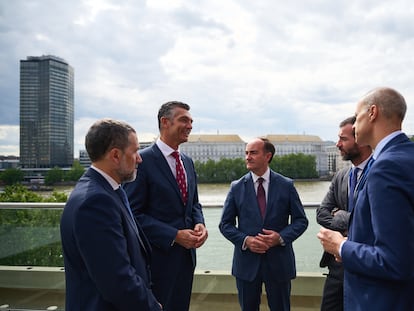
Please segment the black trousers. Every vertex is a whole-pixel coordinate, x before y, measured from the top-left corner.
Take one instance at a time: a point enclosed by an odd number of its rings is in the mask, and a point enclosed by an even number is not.
[[[344,307],[343,306],[343,286],[344,272],[342,264],[336,263],[329,266],[329,274],[328,274],[325,282],[324,287],[321,306],[321,311],[343,311]]]

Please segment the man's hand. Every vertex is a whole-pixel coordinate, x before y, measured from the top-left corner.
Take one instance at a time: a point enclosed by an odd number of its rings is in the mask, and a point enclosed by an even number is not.
[[[262,229],[262,232],[264,233],[259,233],[257,236],[258,239],[263,242],[270,248],[275,246],[280,245],[280,234],[277,232],[272,230]]]
[[[340,262],[342,260],[339,253],[339,249],[341,244],[347,238],[344,238],[340,232],[331,230],[322,227],[317,235],[325,251],[335,256],[335,259]]]
[[[208,236],[208,234],[207,230],[203,224],[197,224],[194,228],[194,230],[188,229],[178,230],[175,240],[175,243],[177,243],[182,246],[186,248],[186,249],[197,248],[199,247],[204,243]]]
[[[263,240],[256,237],[250,236],[246,238],[245,244],[247,248],[251,251],[255,253],[263,254],[264,253],[269,249],[269,247]]]
[[[208,237],[208,232],[204,224],[200,223],[195,225],[194,230],[195,234],[198,235],[198,240],[195,244],[195,248],[198,248],[204,244]]]

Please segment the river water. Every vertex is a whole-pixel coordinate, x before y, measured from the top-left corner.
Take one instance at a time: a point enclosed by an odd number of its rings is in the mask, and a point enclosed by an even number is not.
[[[222,208],[206,207],[209,205],[217,205],[222,206],[226,197],[229,188],[229,184],[199,184],[199,198],[201,203],[206,206],[203,211],[207,228],[209,232],[209,237],[204,245],[197,250],[197,270],[207,271],[212,270],[221,270],[230,271],[231,267],[233,252],[233,244],[224,238],[219,231],[218,226],[221,216]],[[319,267],[319,263],[322,253],[322,249],[316,235],[320,227],[316,222],[315,214],[315,208],[307,208],[305,211],[309,221],[309,225],[304,234],[295,241],[293,245],[296,258],[297,272],[327,272]],[[329,188],[330,181],[315,181],[310,182],[294,182],[303,203],[320,203]],[[68,193],[72,190],[67,188],[56,188],[55,191],[63,191]]]
[[[209,232],[209,237],[204,245],[197,250],[197,270],[221,270],[230,271],[232,262],[233,250],[233,244],[224,238],[219,231],[218,226],[221,216],[222,208],[204,208],[203,211],[207,228]],[[319,230],[320,226],[316,221],[316,212],[314,208],[306,208],[305,212],[309,221],[309,226],[302,236],[297,239],[293,244],[296,258],[297,272],[326,272],[326,270],[319,267],[319,263],[322,253],[322,248],[316,235]],[[320,181],[316,182],[294,182],[303,203],[320,203],[328,190],[330,182],[326,181]],[[199,185],[199,196],[201,204],[223,204],[226,197],[229,185],[220,184],[208,185]]]

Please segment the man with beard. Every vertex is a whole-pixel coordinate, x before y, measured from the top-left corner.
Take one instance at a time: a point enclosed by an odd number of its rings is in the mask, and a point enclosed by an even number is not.
[[[149,266],[151,248],[138,223],[134,221],[126,196],[121,184],[135,179],[137,165],[143,161],[138,153],[139,144],[135,130],[126,123],[109,119],[103,119],[94,123],[86,135],[85,143],[92,165],[79,180],[71,194],[64,209],[61,220],[61,235],[65,267],[66,287],[66,310],[87,311],[125,311],[134,310],[157,311],[162,309],[152,293]]]
[[[353,204],[353,197],[349,203],[349,196],[352,192],[350,183],[352,174],[357,168],[356,180],[358,181],[364,173],[364,169],[371,155],[372,151],[371,146],[359,146],[355,141],[353,126],[356,117],[349,117],[341,122],[339,126],[338,140],[336,145],[339,150],[344,161],[351,161],[352,166],[344,168],[337,172],[333,178],[327,194],[318,208],[316,214],[317,222],[326,228],[341,232],[345,237],[347,234],[350,210]],[[328,267],[329,272],[325,282],[321,306],[321,311],[339,311],[343,310],[343,284],[344,272],[342,264],[336,261],[333,255],[324,252],[320,263],[320,267]]]
[[[405,99],[398,91],[388,87],[380,87],[370,91],[361,98],[356,105],[354,129],[357,144],[371,145],[374,151],[372,158],[367,165],[369,169],[357,187],[357,199],[351,212],[347,239],[339,233],[322,227],[317,235],[320,240],[324,250],[334,255],[337,261],[342,261],[344,268],[344,310],[350,311],[361,310],[388,310],[399,311],[414,310],[414,180],[414,144],[402,130],[402,123],[406,114],[407,106]]]

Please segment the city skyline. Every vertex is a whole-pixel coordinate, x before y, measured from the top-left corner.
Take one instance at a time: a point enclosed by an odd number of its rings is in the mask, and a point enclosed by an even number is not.
[[[142,142],[158,135],[156,115],[161,104],[170,100],[180,100],[189,104],[194,121],[193,134],[237,134],[245,140],[269,134],[299,134],[318,135],[322,140],[336,141],[339,122],[354,113],[357,100],[372,88],[385,85],[395,88],[406,98],[408,109],[402,129],[408,134],[414,134],[414,91],[411,87],[412,75],[411,71],[414,27],[411,22],[414,5],[408,1],[349,1],[339,2],[321,1],[304,2],[211,0],[198,2],[149,0],[145,1],[75,0],[70,2],[45,0],[17,1],[0,3],[0,59],[0,155],[19,155],[19,60],[31,55],[55,55],[64,59],[75,68],[75,109],[74,158],[84,146],[84,137],[91,124],[98,118],[111,117],[124,120],[134,126]]]

